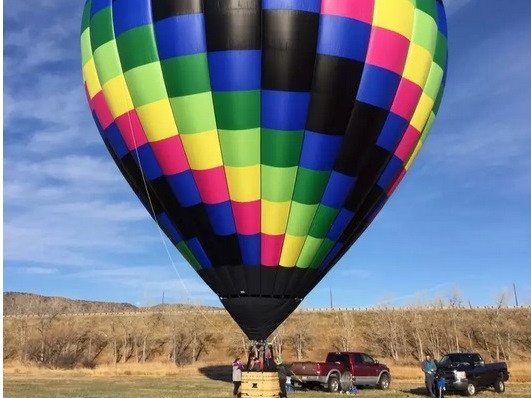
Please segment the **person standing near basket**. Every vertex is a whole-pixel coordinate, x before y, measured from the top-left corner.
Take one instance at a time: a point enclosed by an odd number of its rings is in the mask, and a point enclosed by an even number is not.
[[[287,380],[287,370],[281,358],[277,358],[275,361],[277,367],[278,377],[279,378],[280,396],[282,398],[287,398],[286,384]]]
[[[425,382],[427,391],[430,397],[435,397],[434,388],[435,374],[437,370],[437,367],[434,361],[432,360],[430,355],[426,355],[426,359],[422,362],[421,367],[425,375]]]
[[[240,392],[242,376],[242,371],[244,368],[240,360],[240,357],[236,357],[235,360],[232,365],[232,379],[234,386],[233,393],[234,397],[240,398],[241,396],[241,392]]]

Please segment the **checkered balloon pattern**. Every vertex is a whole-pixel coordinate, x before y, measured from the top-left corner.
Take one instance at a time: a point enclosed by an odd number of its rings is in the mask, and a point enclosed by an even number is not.
[[[424,143],[439,107],[446,77],[447,51],[446,16],[440,0],[87,0],[82,19],[81,40],[83,77],[89,105],[105,145],[134,192],[179,251],[212,289],[249,337],[262,337],[287,317],[366,229],[403,178]],[[260,320],[246,314],[251,307],[260,310]]]

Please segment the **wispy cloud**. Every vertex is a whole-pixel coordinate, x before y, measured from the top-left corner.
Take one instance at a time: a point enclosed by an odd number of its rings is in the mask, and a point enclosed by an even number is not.
[[[459,11],[464,7],[470,3],[477,1],[478,0],[444,0],[444,2],[445,8],[448,16],[455,14]]]
[[[118,256],[124,253],[139,253],[158,239],[155,228],[144,209],[138,202],[106,153],[87,106],[81,81],[79,49],[79,27],[82,3],[47,3],[39,7],[26,3],[16,2],[6,9],[5,17],[4,56],[5,67],[4,116],[5,173],[4,186],[5,213],[4,232],[4,259],[8,261],[23,261],[36,265],[29,271],[55,269],[56,265],[71,266],[89,265],[105,254]],[[137,227],[144,223],[153,228],[144,230]]]
[[[486,178],[496,174],[505,178],[490,179],[504,185],[502,190],[511,195],[516,191],[531,193],[531,185],[529,178],[530,161],[527,153],[531,143],[528,127],[531,123],[531,96],[521,88],[531,86],[531,56],[521,48],[525,47],[524,37],[529,30],[527,20],[521,19],[502,26],[486,26],[482,34],[473,42],[466,42],[467,38],[458,36],[450,37],[450,54],[449,75],[445,95],[435,128],[436,134],[430,136],[421,156],[425,161],[421,173],[431,173],[435,170],[476,176],[475,180],[478,184],[485,184]],[[458,54],[452,54],[452,42],[457,49]],[[462,0],[457,0],[448,4],[457,4]],[[456,45],[459,40],[464,41],[461,46]],[[459,18],[455,23],[463,23]]]
[[[127,193],[128,187],[122,180],[114,165],[98,157],[69,155],[64,157],[51,157],[38,161],[8,158],[5,161],[5,183],[4,198],[6,203],[4,229],[5,237],[4,259],[52,264],[87,264],[95,252],[110,251],[133,253],[141,249],[142,245],[155,241],[158,237],[132,228],[137,222],[147,222],[149,217],[143,207]],[[28,242],[32,244],[28,251]],[[150,232],[156,232],[154,227]]]
[[[365,279],[367,279],[374,275],[373,272],[372,272],[367,269],[358,268],[354,267],[350,267],[346,264],[343,264],[340,269],[339,272],[342,276],[346,277],[351,278],[354,280]]]
[[[72,153],[86,151],[86,146],[98,144],[99,137],[93,126],[91,117],[87,109],[81,82],[79,39],[79,24],[82,7],[82,2],[42,4],[37,7],[28,3],[15,2],[5,9],[4,61],[4,126],[9,156],[21,156],[33,152],[43,154],[60,151]],[[79,18],[72,17],[79,13]]]
[[[25,273],[29,275],[49,275],[56,274],[60,271],[56,268],[48,267],[28,267],[24,269],[24,273]]]
[[[159,297],[162,292],[168,293],[174,296],[181,302],[189,302],[195,304],[219,304],[218,298],[205,284],[198,280],[185,277],[180,277],[173,273],[169,267],[165,265],[126,267],[114,266],[110,265],[103,268],[98,268],[83,270],[78,270],[74,272],[65,274],[66,278],[82,280],[96,280],[114,283],[117,289],[133,289],[142,293],[144,297]],[[178,263],[178,267],[189,267],[184,263]]]
[[[445,282],[426,288],[420,289],[408,294],[395,297],[391,294],[388,294],[380,299],[379,302],[381,304],[396,305],[421,304],[426,304],[432,302],[436,298],[441,296],[452,284],[451,282]]]

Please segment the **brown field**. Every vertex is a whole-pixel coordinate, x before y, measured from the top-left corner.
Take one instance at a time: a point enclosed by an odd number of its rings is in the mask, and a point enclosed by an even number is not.
[[[121,376],[77,374],[73,372],[61,372],[56,374],[5,374],[3,397],[8,398],[77,398],[84,397],[97,398],[102,397],[131,398],[202,398],[231,397],[231,382],[215,380],[201,374],[181,374],[158,376],[139,376],[133,375]],[[408,381],[396,380],[388,391],[383,392],[375,389],[367,389],[361,390],[359,396],[364,397],[409,398],[425,396],[421,381]],[[517,383],[508,383],[504,398],[516,398],[531,397],[531,384]],[[327,397],[332,394],[318,391],[302,391],[288,394],[292,397],[307,398]],[[477,396],[494,398],[498,395],[490,390],[482,392]]]
[[[182,398],[231,397],[230,370],[229,366],[217,366],[210,364],[199,364],[195,366],[177,367],[169,364],[153,363],[144,365],[138,364],[120,364],[113,366],[99,366],[95,369],[84,369],[62,370],[46,369],[14,363],[9,363],[4,367],[4,388],[3,397],[8,398],[78,398],[82,397],[151,398],[177,397]],[[422,376],[417,367],[410,366],[390,365],[394,380],[391,390],[384,392],[373,389],[363,389],[359,396],[370,397],[404,398],[424,395]],[[515,363],[510,366],[511,380],[503,397],[531,397],[531,363]],[[289,394],[296,397],[307,398],[327,397],[331,394],[317,391],[306,391]],[[480,397],[497,397],[493,391],[481,392]]]
[[[100,365],[94,369],[83,368],[66,370],[45,368],[25,365],[17,362],[12,362],[4,365],[4,378],[16,377],[29,378],[37,377],[48,378],[85,378],[142,377],[151,377],[158,378],[182,376],[193,377],[203,375],[201,369],[215,369],[219,377],[228,377],[229,366],[227,365],[226,372],[221,370],[226,364],[198,363],[194,366],[190,365],[179,367],[169,363],[157,363],[141,364],[131,363],[112,365]],[[387,361],[395,381],[414,382],[423,380],[422,372],[418,366],[395,364],[393,362]],[[527,383],[531,385],[531,362],[515,362],[509,363],[510,381],[517,383]]]

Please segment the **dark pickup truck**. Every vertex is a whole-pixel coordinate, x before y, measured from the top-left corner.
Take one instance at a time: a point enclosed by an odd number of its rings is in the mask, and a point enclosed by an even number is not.
[[[494,387],[496,392],[501,393],[505,392],[505,381],[509,379],[509,374],[506,363],[502,362],[498,363],[486,364],[480,354],[476,353],[449,353],[442,358],[437,364],[437,370],[439,375],[443,375],[446,380],[446,389],[450,391],[458,391],[463,392],[469,396],[475,395],[478,390],[483,388]]]
[[[388,389],[391,381],[391,375],[388,367],[376,361],[368,355],[364,353],[354,352],[329,352],[325,362],[296,362],[292,364],[291,371],[297,376],[293,379],[304,387],[320,386],[325,388],[331,392],[335,392],[348,389],[352,381],[356,386],[377,386],[382,389]]]

